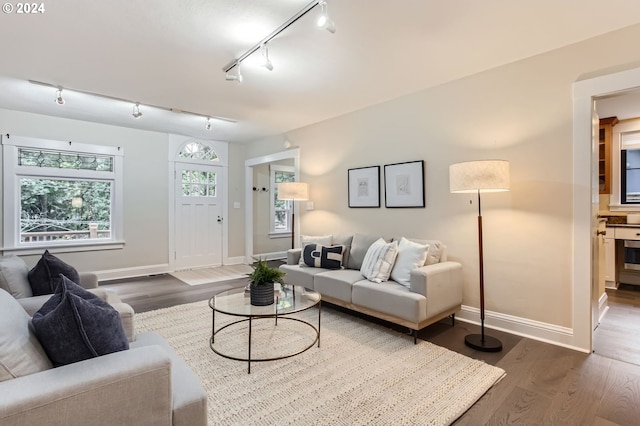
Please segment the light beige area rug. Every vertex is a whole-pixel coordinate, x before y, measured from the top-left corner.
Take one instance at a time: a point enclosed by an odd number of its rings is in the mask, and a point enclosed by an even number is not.
[[[239,264],[237,265],[227,265],[218,267],[194,269],[190,270],[178,271],[169,274],[189,285],[193,286],[241,278],[246,278],[246,274],[251,273],[252,269],[250,265]]]
[[[137,332],[153,330],[163,335],[199,376],[208,393],[209,425],[449,425],[460,416],[506,374],[503,370],[423,341],[415,345],[411,337],[356,317],[327,308],[322,310],[320,349],[316,345],[297,356],[275,361],[252,363],[251,374],[247,374],[247,363],[224,358],[212,352],[209,346],[211,331],[211,310],[205,301],[135,315]],[[258,320],[254,322],[252,350],[255,356],[270,356],[306,346],[314,339],[314,330],[296,321],[279,321],[276,328],[271,320]],[[245,355],[247,348],[247,332],[244,324],[229,327],[216,335],[216,345],[227,352]],[[314,309],[296,315],[317,326],[318,310]],[[231,321],[216,313],[216,327]]]

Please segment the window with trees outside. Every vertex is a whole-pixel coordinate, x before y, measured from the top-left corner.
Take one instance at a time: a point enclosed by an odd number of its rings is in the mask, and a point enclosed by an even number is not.
[[[291,201],[278,200],[277,193],[277,184],[284,182],[295,182],[295,168],[288,166],[271,165],[270,169],[271,197],[271,222],[271,236],[286,236],[290,234],[291,230],[291,215],[293,206]]]
[[[89,246],[113,244],[122,239],[122,152],[121,148],[11,136],[3,138],[4,220],[4,250],[36,248],[40,246]]]

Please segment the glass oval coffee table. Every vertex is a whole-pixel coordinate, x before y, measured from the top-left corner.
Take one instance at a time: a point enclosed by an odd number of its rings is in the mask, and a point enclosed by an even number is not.
[[[214,353],[229,359],[247,362],[249,375],[251,371],[251,362],[272,361],[292,357],[306,351],[316,344],[320,348],[321,297],[319,293],[300,286],[286,284],[275,292],[273,304],[266,306],[251,306],[249,293],[243,288],[235,288],[218,293],[209,300],[209,305],[212,310],[212,334],[210,340],[210,347]],[[312,332],[311,343],[295,350],[272,356],[252,357],[252,332],[255,321],[272,321],[272,327],[278,327],[278,320],[293,321],[302,324]],[[216,337],[222,330],[233,328],[237,335],[242,335],[241,331],[248,331],[247,356],[239,356],[235,354],[231,354],[216,346]],[[317,327],[310,322],[290,315],[310,309],[318,305],[318,316]],[[219,313],[239,318],[216,329],[216,313]],[[231,338],[230,333],[225,333],[225,338]],[[241,326],[246,323],[245,327]]]

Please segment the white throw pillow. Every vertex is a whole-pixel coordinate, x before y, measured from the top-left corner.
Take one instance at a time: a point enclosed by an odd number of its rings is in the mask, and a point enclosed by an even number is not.
[[[320,236],[309,236],[301,235],[301,242],[300,246],[301,250],[301,253],[304,253],[304,247],[309,244],[318,244],[324,246],[332,246],[333,237],[332,235]],[[302,254],[299,261],[299,265],[306,266]]]
[[[370,246],[366,253],[360,270],[364,277],[373,282],[379,283],[388,280],[396,258],[398,250],[398,242],[394,241],[390,243],[386,243],[381,237]]]
[[[393,280],[407,287],[410,287],[410,271],[423,266],[427,258],[429,248],[429,244],[419,244],[402,237],[398,246],[398,254],[390,276]]]

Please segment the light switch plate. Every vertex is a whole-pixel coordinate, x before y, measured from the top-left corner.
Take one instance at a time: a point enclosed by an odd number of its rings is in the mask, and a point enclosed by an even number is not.
[[[238,201],[234,202],[233,205],[234,209],[240,209],[240,202],[236,202]]]

